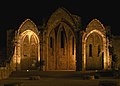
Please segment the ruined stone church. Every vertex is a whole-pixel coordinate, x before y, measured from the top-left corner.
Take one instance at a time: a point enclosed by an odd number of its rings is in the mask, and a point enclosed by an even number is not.
[[[110,29],[102,24],[98,19],[95,19],[91,20],[85,28],[83,28],[81,23],[81,19],[79,16],[72,14],[67,10],[64,8],[58,8],[50,17],[45,25],[41,27],[37,26],[36,25],[32,20],[28,19],[22,22],[22,23],[17,30],[8,30],[7,33],[7,54],[9,58],[10,64],[12,68],[14,71],[19,70],[36,70],[39,68],[44,71],[78,71],[97,70],[110,70],[112,66],[112,55],[109,47],[113,46],[112,45],[110,35],[111,37]]]

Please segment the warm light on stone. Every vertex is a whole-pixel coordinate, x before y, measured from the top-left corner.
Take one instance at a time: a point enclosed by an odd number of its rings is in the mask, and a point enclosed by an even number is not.
[[[102,39],[101,42],[102,42],[101,47],[101,54],[103,52],[104,53],[103,60],[102,59],[103,63],[104,70],[110,69],[107,67],[112,65],[110,63],[109,48],[108,50],[109,43],[105,35],[104,34],[106,33],[102,32],[104,30],[100,31],[99,32],[99,28],[103,28],[103,29],[105,28],[101,25],[102,24],[97,21],[99,20],[95,20],[91,21],[87,28],[87,31],[84,33],[82,38],[84,39],[82,39],[83,43],[82,41],[83,49],[83,68],[81,69],[86,70],[86,68],[90,68],[86,66],[88,63],[88,62],[86,63],[88,56],[87,51],[88,53],[86,46],[89,46],[86,44],[90,42],[87,42],[87,41],[90,35],[91,36],[93,33],[94,38],[94,41],[96,37],[97,37],[97,35]],[[93,56],[95,56],[94,58],[95,59],[96,58],[96,60],[97,62],[97,58],[99,59],[101,57],[97,57],[96,57],[96,53],[95,55],[96,51],[97,52],[95,48],[95,51],[91,52],[93,53]],[[96,25],[99,24],[102,26],[97,29],[97,27],[95,30],[94,26],[95,27],[94,25],[98,26]],[[97,65],[95,67],[95,64],[96,63],[92,63],[89,61],[89,67],[91,63],[91,65],[94,64],[95,68]],[[102,62],[100,63],[97,64],[99,65],[102,65]],[[94,48],[96,47],[94,46],[98,46],[94,44],[93,47]],[[89,59],[93,59],[93,58],[93,57],[89,57]],[[100,43],[98,42],[96,41],[96,43]],[[98,39],[99,38],[96,39],[97,41]],[[96,36],[94,36],[95,35],[96,33]],[[89,29],[90,27],[90,31]],[[97,22],[99,23],[96,23]]]
[[[28,70],[37,69],[37,67],[39,67],[44,71],[53,71],[57,70],[59,71],[68,70],[70,71],[81,70],[85,71],[90,70],[96,70],[94,71],[101,70],[106,70],[111,69],[111,57],[109,52],[109,48],[108,48],[110,43],[108,38],[106,36],[106,29],[100,21],[96,19],[94,19],[87,25],[86,30],[81,30],[81,26],[80,28],[81,22],[80,17],[70,14],[66,9],[60,8],[54,12],[51,16],[46,25],[46,26],[39,27],[39,30],[37,27],[30,19],[27,19],[21,24],[19,28],[15,33],[15,45],[14,54],[12,59],[16,69],[21,70]]]
[[[22,30],[26,27],[24,27],[24,23],[23,25],[22,23],[23,27],[21,25],[19,30],[20,32],[20,30],[24,32],[20,33],[20,34],[18,33],[16,36],[16,41],[14,55],[15,57],[14,62],[18,62],[16,64],[17,69],[22,69],[20,68],[26,69],[27,69],[27,65],[31,65],[31,68],[33,67],[32,65],[34,65],[40,62],[40,44],[39,44],[40,42],[38,36],[34,31],[33,29],[33,31],[30,29],[32,25],[34,25],[31,21],[27,20],[25,23],[24,21],[25,25],[28,21],[29,27],[29,28],[24,30],[24,31]],[[28,60],[28,58],[31,58],[31,60]],[[28,62],[23,62],[25,61],[30,61]],[[26,65],[25,68],[23,68],[24,66],[25,65]],[[29,23],[30,21],[30,25]],[[36,62],[35,60],[36,58]]]

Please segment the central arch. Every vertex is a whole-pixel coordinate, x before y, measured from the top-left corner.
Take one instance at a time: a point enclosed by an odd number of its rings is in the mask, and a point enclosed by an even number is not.
[[[60,70],[58,71],[69,70],[74,71],[76,67],[76,62],[75,64],[76,60],[75,62],[76,58],[76,41],[74,32],[72,31],[70,26],[67,24],[63,22],[62,21],[59,25],[52,29],[50,33],[48,35],[48,56],[49,58],[47,59],[48,65],[47,63],[48,69],[49,70]]]
[[[76,41],[77,37],[76,32],[79,28],[81,20],[81,18],[77,16],[70,13],[66,9],[62,8],[60,8],[56,10],[50,17],[47,23],[47,27],[46,25],[47,31],[46,35],[47,39],[46,37],[47,42],[46,40],[47,48],[46,46],[47,51],[46,58],[47,62],[45,63],[47,63],[46,70],[58,70],[62,71],[64,70],[75,71],[77,66],[76,63],[77,61],[76,56],[77,58],[76,53],[76,47],[77,39]]]

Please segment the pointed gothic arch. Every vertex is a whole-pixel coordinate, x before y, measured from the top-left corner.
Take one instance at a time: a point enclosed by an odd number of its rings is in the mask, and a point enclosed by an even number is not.
[[[16,60],[16,68],[19,70],[27,70],[27,69],[31,70],[36,69],[40,61],[40,44],[39,44],[40,42],[38,34],[39,34],[36,26],[30,19],[28,19],[23,22],[18,30],[16,37],[16,41],[17,41],[15,48],[16,48],[16,54],[15,52],[16,56],[15,54],[16,58],[15,56]],[[34,50],[33,48],[34,46]]]
[[[88,64],[86,60],[87,60],[87,58],[88,54],[87,56],[87,50],[86,46],[91,42],[89,41],[90,42],[86,41],[90,39],[88,38],[93,34],[96,36],[92,38],[94,38],[96,38],[96,42],[99,41],[100,38],[101,40],[98,44],[97,46],[97,44],[93,44],[92,47],[94,46],[94,50],[96,50],[92,52],[97,52],[92,54],[95,54],[92,56],[96,57],[95,56],[97,57],[98,55],[98,51],[97,53],[98,48],[98,45],[102,46],[101,47],[101,55],[103,58],[101,64],[103,64],[102,69],[107,70],[105,69],[109,69],[110,64],[108,63],[110,62],[109,59],[110,58],[109,54],[109,50],[108,46],[109,46],[108,42],[109,42],[107,38],[106,37],[105,29],[102,24],[101,24],[99,20],[95,19],[93,19],[88,25],[86,29],[86,31],[83,35],[82,39],[82,43],[83,49],[82,47],[83,54],[82,59],[83,61],[82,66],[83,64],[83,69],[81,70],[86,70],[87,68],[87,64],[89,65],[92,64],[92,61],[89,60],[88,62],[89,62]],[[97,64],[94,69],[98,69],[100,68],[97,68]],[[97,39],[96,37],[98,37]],[[91,57],[90,59],[92,59]]]
[[[49,56],[47,59],[47,61],[48,65],[47,63],[48,68],[46,69],[51,70],[75,70],[76,66],[75,63],[76,65],[75,61],[76,63],[75,59],[76,60],[75,56],[76,56],[76,41],[75,37],[76,38],[74,33],[71,28],[68,24],[64,22],[59,22],[61,23],[57,26],[55,27],[57,28],[53,28],[48,36],[49,40],[48,38],[48,43],[51,43],[49,42],[50,40],[49,36],[50,38],[52,34],[55,36],[51,37],[54,39],[54,54],[53,56]],[[74,56],[72,53],[71,55],[72,49],[72,48],[74,46]],[[74,36],[74,45],[73,45],[72,47],[72,42],[73,44],[72,39]],[[49,54],[51,52],[48,52],[48,56]],[[48,48],[49,50],[49,45]],[[54,66],[49,66],[52,65]]]

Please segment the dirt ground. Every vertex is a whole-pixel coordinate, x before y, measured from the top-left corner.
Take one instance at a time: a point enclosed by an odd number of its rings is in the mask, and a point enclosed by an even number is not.
[[[16,71],[18,72],[13,72],[9,78],[2,80],[0,80],[0,86],[120,86],[120,79],[116,79],[110,76],[111,74],[107,73],[105,73],[98,78],[94,78],[92,75],[95,73],[91,72],[83,74],[80,72],[65,71],[57,72],[54,71],[54,72],[32,71],[27,72],[25,71]],[[99,84],[104,84],[103,83],[107,85],[101,85]],[[86,76],[88,74],[91,76]],[[83,79],[83,75],[85,75],[85,76]],[[109,76],[107,76],[108,74]],[[91,78],[88,78],[89,77]]]
[[[99,82],[102,81],[108,82],[107,81],[109,82],[107,83],[111,82],[109,83],[113,82],[117,82],[118,85],[116,86],[120,86],[120,79],[112,79],[110,78],[106,79],[108,78],[101,79],[103,78],[99,79],[86,80],[82,80],[78,78],[41,78],[38,80],[29,80],[29,78],[22,78],[18,77],[20,78],[10,78],[3,80],[0,81],[0,86],[99,86]],[[112,84],[111,86],[113,86]]]

